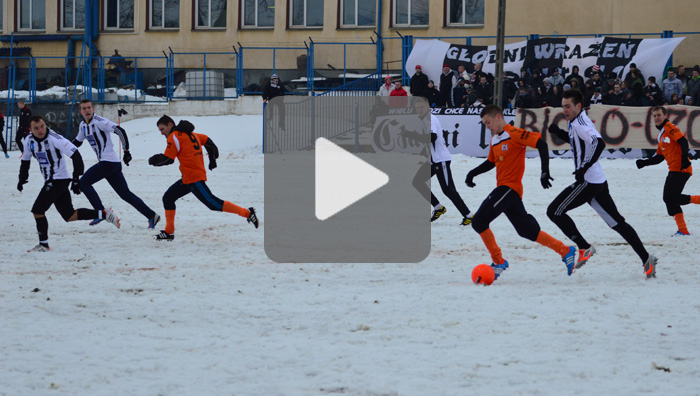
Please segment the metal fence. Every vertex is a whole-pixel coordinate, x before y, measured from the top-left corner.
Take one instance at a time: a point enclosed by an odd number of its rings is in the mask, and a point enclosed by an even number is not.
[[[155,56],[81,56],[90,52],[83,50],[80,56],[67,57],[43,56],[0,57],[0,90],[8,91],[0,95],[0,99],[13,101],[19,97],[41,103],[66,103],[86,97],[101,103],[130,102],[159,102],[182,99],[220,99],[235,98],[242,94],[261,94],[271,75],[275,72],[284,84],[288,94],[312,95],[328,91],[339,92],[359,87],[353,82],[374,74],[382,77],[388,75],[401,76],[404,84],[408,85],[409,77],[405,69],[406,61],[417,39],[436,39],[456,44],[489,46],[496,43],[496,36],[420,37],[402,34],[396,30],[396,35],[389,37],[372,37],[354,42],[315,41],[310,37],[299,46],[246,46],[240,43],[229,52],[178,52],[171,49]],[[677,47],[670,63],[674,65],[684,64],[689,68],[700,62],[700,32],[679,32],[665,31],[648,33],[552,35],[506,36],[506,44],[541,37],[598,37],[605,36],[635,38],[674,37],[684,36],[685,40]],[[364,85],[359,91],[370,91]]]

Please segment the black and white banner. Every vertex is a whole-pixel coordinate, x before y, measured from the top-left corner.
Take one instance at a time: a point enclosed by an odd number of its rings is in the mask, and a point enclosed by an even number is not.
[[[538,68],[547,76],[554,67],[562,68],[566,74],[575,66],[579,67],[581,75],[588,78],[595,64],[606,74],[613,71],[622,79],[629,71],[629,65],[634,62],[645,77],[655,76],[658,82],[662,80],[665,67],[670,56],[684,37],[661,39],[629,39],[610,37],[596,38],[545,38],[506,44],[504,51],[504,72],[519,75],[522,67],[532,70]],[[470,46],[453,44],[437,40],[417,40],[406,63],[406,71],[411,76],[415,73],[415,65],[421,65],[423,73],[427,74],[430,79],[438,83],[442,72],[443,65],[448,65],[455,71],[459,65],[464,65],[468,72],[473,70],[474,63],[482,63],[482,70],[487,73],[495,74],[495,46]]]

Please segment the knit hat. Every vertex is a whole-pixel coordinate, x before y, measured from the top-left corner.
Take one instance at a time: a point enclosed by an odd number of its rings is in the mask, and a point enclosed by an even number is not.
[[[422,69],[421,65],[417,65],[416,64],[415,69],[419,70],[423,70]]]
[[[271,75],[271,79],[279,79],[277,74],[272,73],[274,74]]]
[[[696,65],[693,67],[693,71],[698,71],[700,74],[700,65]]]
[[[446,64],[442,67],[445,68],[452,68],[448,65]]]
[[[388,75],[385,77],[385,81],[392,81],[392,77]]]
[[[600,71],[600,66],[598,65],[594,65],[592,68],[593,71]]]

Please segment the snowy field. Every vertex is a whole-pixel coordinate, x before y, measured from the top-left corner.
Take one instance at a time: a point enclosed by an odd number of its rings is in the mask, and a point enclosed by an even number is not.
[[[449,211],[432,226],[432,253],[418,264],[276,264],[264,254],[263,157],[261,153],[261,116],[185,117],[216,142],[222,155],[207,182],[215,195],[241,205],[257,207],[262,227],[257,230],[236,215],[211,212],[191,195],[178,201],[175,243],[155,242],[144,218],[116,196],[104,180],[95,186],[106,205],[115,207],[123,224],[119,230],[105,223],[90,228],[86,222],[64,223],[53,207],[48,213],[51,252],[26,253],[38,242],[30,208],[43,182],[34,159],[25,191],[17,193],[18,152],[0,160],[1,202],[0,265],[0,395],[533,395],[699,395],[700,389],[700,275],[699,270],[700,206],[684,207],[692,237],[670,238],[676,229],[661,200],[665,165],[637,170],[631,160],[604,160],[603,164],[619,209],[659,261],[656,280],[644,280],[641,263],[630,247],[587,206],[573,212],[574,219],[598,252],[586,266],[569,278],[559,257],[548,249],[518,237],[504,216],[491,225],[511,268],[491,287],[472,286],[469,273],[475,265],[491,261],[475,231],[459,227],[458,210],[437,191]],[[135,160],[123,170],[132,190],[163,216],[162,193],[180,176],[176,165],[160,168],[148,167],[147,158],[165,149],[165,139],[155,130],[156,117],[125,122]],[[525,178],[525,205],[548,233],[565,240],[563,234],[545,216],[546,205],[573,179],[571,160],[552,160],[553,189],[543,190],[539,182],[539,159],[528,160]],[[461,183],[468,171],[484,160],[457,156],[451,166],[461,194],[474,211],[495,185],[495,171],[477,177],[474,190]],[[685,191],[700,195],[700,174],[689,181]],[[89,167],[96,157],[85,144],[80,150]],[[74,197],[75,207],[89,207],[84,195]]]

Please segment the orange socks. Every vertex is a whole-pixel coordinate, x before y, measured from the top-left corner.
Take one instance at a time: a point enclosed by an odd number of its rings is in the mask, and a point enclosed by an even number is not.
[[[224,212],[237,214],[242,217],[247,218],[251,215],[250,214],[249,210],[236,205],[228,201],[224,201],[222,211]]]
[[[494,264],[503,264],[505,260],[503,259],[501,251],[495,240],[495,238],[490,228],[479,234],[490,253]]]
[[[685,222],[683,213],[682,212],[673,216],[677,224],[678,228],[679,231],[684,234],[688,234],[689,233]]]
[[[553,250],[560,254],[562,258],[569,252],[569,248],[562,242],[542,231],[540,231],[537,237],[536,242]]]
[[[690,198],[690,202],[693,204],[700,204],[700,195],[691,195]]]
[[[164,231],[169,234],[173,234],[175,229],[174,224],[175,214],[176,210],[165,210],[166,224],[165,229]]]

